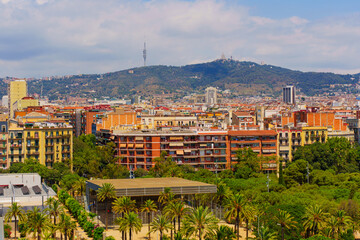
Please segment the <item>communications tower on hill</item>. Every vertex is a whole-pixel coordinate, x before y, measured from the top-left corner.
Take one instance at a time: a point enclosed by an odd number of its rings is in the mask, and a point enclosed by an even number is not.
[[[144,62],[144,66],[146,66],[146,59],[147,55],[146,46],[146,42],[144,42],[143,56]]]

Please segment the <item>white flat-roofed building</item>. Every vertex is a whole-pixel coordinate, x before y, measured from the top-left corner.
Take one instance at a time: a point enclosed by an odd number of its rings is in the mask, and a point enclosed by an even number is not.
[[[50,197],[56,196],[56,193],[49,187],[44,183],[41,182],[41,176],[37,173],[17,173],[13,174],[0,174],[0,203],[5,207],[10,206],[14,202],[18,202],[22,206],[43,206],[45,201]]]

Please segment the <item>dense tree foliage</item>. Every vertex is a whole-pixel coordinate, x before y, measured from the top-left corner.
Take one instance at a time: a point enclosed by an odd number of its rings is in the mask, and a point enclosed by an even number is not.
[[[217,188],[217,192],[213,194],[200,194],[195,196],[191,211],[187,208],[189,203],[182,201],[168,189],[161,194],[157,203],[149,202],[138,210],[134,201],[127,197],[117,198],[112,205],[113,211],[121,214],[119,221],[126,216],[130,218],[121,222],[128,224],[122,231],[128,234],[137,228],[131,228],[130,220],[138,225],[137,217],[130,212],[144,211],[148,214],[159,211],[162,213],[155,218],[146,217],[151,220],[149,232],[160,232],[165,239],[169,233],[178,239],[186,239],[192,237],[212,240],[225,234],[227,239],[233,239],[239,237],[239,228],[244,228],[247,234],[251,229],[256,239],[353,239],[353,231],[360,229],[360,195],[359,191],[360,181],[360,171],[359,167],[360,157],[359,146],[351,144],[344,138],[334,138],[325,143],[317,143],[299,148],[295,153],[293,162],[289,163],[281,170],[282,174],[271,173],[269,177],[258,168],[262,161],[269,160],[258,156],[250,149],[239,150],[237,161],[232,169],[215,173],[205,169],[200,169],[196,171],[193,167],[186,165],[179,166],[173,159],[164,152],[156,160],[155,166],[149,171],[139,170],[135,171],[135,177],[180,177],[192,180],[215,184]],[[54,168],[50,169],[41,165],[31,158],[23,163],[14,164],[10,169],[11,172],[38,172],[48,183],[55,183],[74,196],[83,194],[84,184],[85,179],[90,177],[107,178],[126,178],[130,175],[127,169],[117,164],[118,159],[114,158],[113,145],[96,146],[94,136],[88,135],[75,139],[74,160],[74,173],[72,173],[65,163],[54,164]],[[213,219],[209,215],[211,227],[201,229],[195,227],[196,217],[188,214],[207,215],[206,209],[218,209],[223,213],[219,215],[235,227],[235,233],[228,229],[215,227]],[[193,224],[187,226],[186,219]],[[95,229],[89,225],[87,229]],[[70,202],[65,204],[70,208]]]
[[[298,148],[294,155],[294,161],[301,160],[299,159],[305,160],[311,164],[314,169],[325,170],[333,170],[337,173],[354,172],[359,172],[360,162],[360,148],[358,145],[352,144],[345,138],[331,138],[325,143],[316,143]]]

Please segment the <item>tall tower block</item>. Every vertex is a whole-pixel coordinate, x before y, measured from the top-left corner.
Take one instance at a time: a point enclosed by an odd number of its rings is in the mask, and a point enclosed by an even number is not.
[[[146,66],[146,61],[147,53],[146,46],[146,42],[144,42],[143,56],[144,62],[144,66]]]
[[[295,87],[293,86],[285,86],[287,87],[283,87],[283,102],[287,103],[288,104],[295,104]]]
[[[16,81],[11,81],[8,86],[8,93],[9,101],[8,99],[9,107],[9,119],[11,119],[14,117],[14,113],[13,104],[19,100],[27,96],[27,82],[24,80],[14,80]]]

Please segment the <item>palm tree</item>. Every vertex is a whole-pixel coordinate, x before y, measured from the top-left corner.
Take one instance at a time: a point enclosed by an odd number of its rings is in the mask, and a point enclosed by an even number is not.
[[[337,224],[338,226],[337,218],[335,216],[331,216],[327,221],[327,225],[329,236],[327,237],[331,237],[333,239],[335,238],[335,234],[337,231]]]
[[[337,221],[337,232],[339,237],[343,231],[347,228],[348,228],[352,221],[351,217],[347,216],[345,211],[343,210],[339,210],[335,213],[335,217]]]
[[[182,236],[184,235],[179,232],[177,232],[174,236],[174,240],[190,240],[184,237],[185,236]]]
[[[63,212],[60,216],[60,221],[59,228],[64,235],[65,240],[67,240],[68,236],[71,240],[71,236],[72,236],[75,229],[77,228],[76,223],[75,221],[72,221],[70,216],[64,213]]]
[[[236,235],[234,231],[230,227],[223,225],[221,225],[216,231],[214,239],[219,240],[234,240],[236,237]]]
[[[175,221],[177,218],[178,224],[178,231],[180,231],[180,228],[181,218],[189,212],[189,208],[185,206],[185,203],[181,201],[173,201],[169,203],[168,203],[164,209],[165,214],[166,214],[172,218],[174,222],[174,233],[176,233]]]
[[[141,208],[142,213],[143,212],[147,212],[148,223],[148,227],[149,239],[151,239],[150,234],[150,228],[151,216],[151,212],[153,212],[157,210],[157,209],[156,205],[154,201],[150,199],[146,200]]]
[[[258,232],[259,233],[254,233],[258,236],[257,237],[256,239],[269,240],[277,240],[278,238],[277,233],[275,232],[271,232],[269,228],[270,227],[260,227],[260,228]]]
[[[80,202],[82,202],[81,195],[82,197],[84,193],[86,188],[86,183],[85,178],[81,177],[75,181],[73,187],[76,192],[80,197]]]
[[[207,207],[203,208],[203,205],[199,207],[191,210],[190,214],[186,215],[183,222],[184,226],[183,230],[190,236],[194,234],[198,235],[198,239],[201,240],[204,235],[207,234],[212,233],[217,229],[218,225],[218,220]]]
[[[240,236],[240,223],[243,216],[244,208],[246,204],[247,203],[245,199],[241,194],[238,193],[234,195],[233,194],[228,196],[227,201],[225,207],[227,210],[225,217],[229,219],[235,218],[235,227],[237,235],[237,240],[239,240]]]
[[[113,203],[113,207],[112,208],[115,213],[120,213],[118,214],[124,213],[128,213],[131,211],[136,211],[136,202],[135,200],[131,200],[131,198],[126,196],[125,196],[117,198]]]
[[[115,213],[121,214],[121,217],[125,216],[124,215],[124,213],[128,213],[131,211],[136,211],[136,202],[135,200],[131,200],[131,198],[126,196],[125,196],[117,198],[113,203],[113,207],[112,208]],[[122,231],[122,239],[124,239],[125,235],[125,231]]]
[[[48,206],[47,210],[48,210],[50,216],[54,217],[53,218],[54,225],[56,226],[56,220],[59,215],[59,214],[63,212],[63,207],[61,205],[60,201],[57,200],[53,198],[49,198],[46,202],[46,203]],[[56,235],[56,231],[53,236],[55,239]]]
[[[18,219],[22,221],[25,215],[24,211],[23,211],[21,206],[18,203],[14,202],[13,202],[10,207],[5,216],[5,222],[10,222],[14,217],[15,223],[15,237],[16,239],[17,223]]]
[[[254,206],[248,204],[244,206],[243,211],[243,216],[245,221],[246,227],[246,240],[248,240],[249,224],[250,223],[252,223],[254,221],[256,213],[256,208],[255,210]]]
[[[222,208],[223,202],[226,196],[230,194],[230,190],[229,189],[224,183],[221,182],[217,184],[217,192],[215,196],[215,199],[217,203],[217,206],[220,206],[220,211],[222,215]]]
[[[175,194],[172,193],[171,188],[164,188],[164,192],[160,192],[159,199],[158,197],[158,202],[163,206],[172,201],[175,200]],[[162,210],[162,209],[163,208],[159,209]]]
[[[110,183],[103,183],[100,189],[97,190],[98,193],[97,196],[100,202],[106,201],[105,202],[105,211],[106,209],[105,216],[105,220],[106,230],[108,230],[108,205],[107,203],[109,199],[112,199],[116,197],[114,185]]]
[[[45,240],[50,240],[57,239],[54,236],[56,232],[59,228],[53,224],[50,224],[48,229],[46,230],[48,231],[43,232],[42,237]]]
[[[274,218],[277,223],[281,226],[281,239],[284,240],[285,229],[287,228],[288,229],[295,227],[296,221],[294,221],[293,217],[287,212],[283,210],[279,210],[278,214],[275,215]]]
[[[27,211],[27,222],[29,229],[28,227],[28,232],[34,232],[34,235],[37,234],[37,239],[40,240],[42,231],[49,229],[51,224],[47,214],[45,213],[47,212],[41,212],[39,208],[35,207],[33,208],[35,209]]]
[[[129,232],[129,240],[133,239],[132,238],[132,232],[134,229],[136,233],[140,231],[142,227],[142,223],[141,220],[136,213],[132,212],[128,212],[130,213],[125,213],[124,217],[119,219],[118,221],[120,225],[119,229],[120,231],[124,231],[128,230]]]
[[[304,215],[303,221],[304,219],[303,225],[305,229],[310,231],[311,233],[312,231],[312,235],[315,235],[325,227],[326,221],[328,217],[328,214],[323,211],[318,205],[310,205],[310,206],[306,208],[305,217]]]
[[[163,240],[163,235],[164,231],[167,231],[171,229],[172,227],[171,223],[170,223],[168,218],[164,215],[158,215],[151,223],[151,230],[149,231],[154,232],[159,231],[160,233],[160,240]]]

